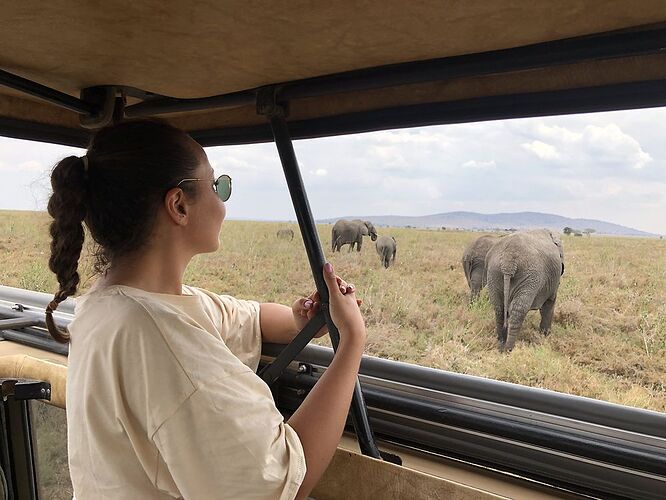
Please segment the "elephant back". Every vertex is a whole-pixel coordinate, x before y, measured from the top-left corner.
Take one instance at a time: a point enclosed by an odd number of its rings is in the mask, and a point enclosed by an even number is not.
[[[462,260],[464,268],[470,270],[480,266],[485,266],[485,260],[490,248],[500,239],[493,235],[483,235],[470,243],[464,250]]]
[[[342,231],[343,229],[347,227],[350,221],[349,221],[345,219],[341,219],[337,221],[336,221],[333,226],[333,231],[338,232]]]
[[[497,268],[502,274],[514,276],[518,270],[527,271],[550,272],[551,268],[560,268],[560,252],[553,240],[549,231],[543,230],[517,232],[502,238],[489,250],[486,262],[489,272]]]
[[[376,242],[376,247],[377,251],[381,254],[382,250],[386,249],[392,251],[396,244],[394,239],[389,236],[379,236]]]

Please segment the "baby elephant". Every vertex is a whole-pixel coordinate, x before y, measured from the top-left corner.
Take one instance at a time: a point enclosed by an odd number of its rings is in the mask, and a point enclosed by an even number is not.
[[[376,248],[377,252],[380,256],[381,261],[384,267],[388,268],[393,261],[394,263],[397,248],[397,244],[394,237],[385,236],[381,236],[377,238],[376,244]]]
[[[535,230],[515,233],[501,238],[489,251],[486,257],[487,283],[489,297],[495,311],[496,327],[500,349],[509,351],[513,349],[516,339],[528,310],[540,309],[541,314],[540,330],[546,334],[551,328],[555,303],[561,276],[564,272],[564,257],[562,243],[558,236],[547,230]]]
[[[277,231],[277,238],[280,239],[284,239],[293,240],[294,236],[294,231],[291,229],[281,229]]]
[[[470,303],[474,302],[482,289],[486,284],[486,274],[485,259],[490,248],[500,239],[496,236],[490,235],[483,235],[475,240],[466,247],[463,254],[462,261],[463,268],[468,285],[471,291],[470,299]]]

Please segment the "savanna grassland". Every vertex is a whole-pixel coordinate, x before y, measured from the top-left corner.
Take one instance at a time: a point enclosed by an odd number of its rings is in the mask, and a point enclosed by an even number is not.
[[[566,265],[559,292],[551,335],[545,337],[538,332],[539,311],[529,312],[513,353],[503,354],[497,350],[494,329],[494,315],[485,291],[473,306],[468,306],[468,289],[460,263],[463,247],[479,234],[470,232],[378,228],[379,233],[396,236],[398,248],[395,267],[383,269],[373,243],[366,237],[361,253],[330,253],[330,225],[320,225],[319,231],[326,255],[340,275],[357,286],[369,334],[366,354],[549,389],[658,411],[666,413],[666,240],[600,237],[563,237]],[[187,283],[243,298],[288,303],[312,291],[313,287],[305,254],[296,224],[226,221],[223,225],[219,252],[195,257],[186,274]],[[0,284],[48,292],[56,290],[56,280],[48,269],[48,216],[44,213],[0,212]],[[91,286],[92,265],[86,249],[81,264],[82,292]],[[277,241],[276,230],[291,226],[297,234],[293,241]]]

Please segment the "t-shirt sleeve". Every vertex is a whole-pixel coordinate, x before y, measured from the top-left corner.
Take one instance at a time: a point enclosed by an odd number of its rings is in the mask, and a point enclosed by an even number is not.
[[[197,389],[155,433],[154,441],[182,496],[189,499],[232,498],[275,499],[294,499],[304,478],[306,470],[305,456],[298,435],[285,421],[274,405],[267,386],[250,371],[243,374],[213,380]]]
[[[219,295],[219,299],[223,315],[223,323],[221,327],[221,335],[225,343],[232,353],[256,373],[260,361],[262,341],[260,322],[260,302],[238,299],[228,295]]]

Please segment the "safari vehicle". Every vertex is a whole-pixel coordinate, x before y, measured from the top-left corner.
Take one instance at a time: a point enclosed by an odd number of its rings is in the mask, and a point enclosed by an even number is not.
[[[275,140],[317,287],[326,296],[319,270],[324,261],[291,140],[404,127],[662,106],[666,105],[666,10],[663,0],[625,1],[598,0],[459,2],[445,0],[313,3],[287,2],[93,2],[58,0],[50,2],[12,2],[4,5],[0,21],[0,134],[9,137],[83,147],[94,129],[128,117],[159,116],[186,130],[204,146],[243,144]],[[362,364],[347,431],[324,478],[311,495],[315,498],[525,498],[602,497],[663,498],[666,493],[666,415],[585,398],[365,356]],[[56,343],[46,334],[43,311],[51,295],[0,286],[0,372],[3,400],[0,422],[1,498],[39,498],[39,429],[35,429],[35,415],[48,407],[63,422],[68,347]],[[261,371],[285,416],[294,410],[331,361],[333,349],[307,344],[319,326],[328,321],[334,346],[337,332],[326,315],[315,318],[289,347],[265,345]],[[63,327],[73,318],[73,300],[67,300],[54,315]]]

